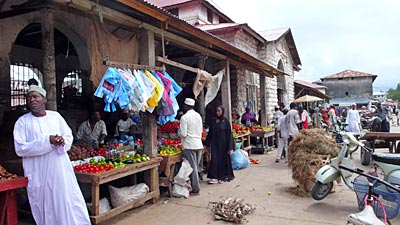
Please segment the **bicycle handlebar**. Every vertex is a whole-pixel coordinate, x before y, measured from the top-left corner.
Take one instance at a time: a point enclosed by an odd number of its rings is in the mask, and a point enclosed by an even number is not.
[[[364,170],[357,168],[352,168],[341,165],[339,165],[339,168],[364,176],[368,178],[370,178],[379,182],[396,191],[400,193],[400,188],[389,183],[388,182],[381,179],[379,177],[373,176],[364,172]]]

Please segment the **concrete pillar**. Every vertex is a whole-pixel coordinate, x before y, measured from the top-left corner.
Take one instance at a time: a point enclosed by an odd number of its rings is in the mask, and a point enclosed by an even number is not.
[[[142,127],[143,125],[142,134],[144,148],[144,152],[148,155],[153,156],[157,155],[157,127],[155,119],[151,113],[145,112],[146,113],[141,113]],[[154,37],[154,33],[151,32],[144,29],[139,31],[139,44],[140,48],[139,55],[139,63],[142,65],[146,65],[155,66],[155,52]]]
[[[43,68],[43,75],[44,87],[47,92],[47,109],[53,110],[57,110],[56,80],[55,58],[54,41],[54,18],[52,10],[48,9],[42,9],[42,20],[41,22],[42,40]]]
[[[229,121],[232,122],[231,105],[231,98],[230,79],[230,65],[228,60],[226,63],[226,68],[221,85],[222,105],[224,106],[225,110],[225,117],[228,118]]]

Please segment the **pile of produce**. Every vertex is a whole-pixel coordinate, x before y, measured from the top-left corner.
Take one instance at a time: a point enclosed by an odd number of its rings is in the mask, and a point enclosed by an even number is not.
[[[133,162],[138,163],[145,162],[150,160],[150,157],[147,155],[143,153],[144,154],[137,153],[133,156],[135,157],[132,157]]]
[[[157,130],[158,132],[163,133],[177,133],[178,130],[180,126],[180,122],[179,121],[175,121],[173,122],[169,122],[164,125],[158,127]]]
[[[181,154],[181,149],[177,147],[173,146],[165,145],[163,145],[158,148],[158,156],[172,156]]]
[[[252,213],[256,208],[256,206],[249,204],[244,203],[244,200],[239,198],[232,198],[228,197],[226,198],[221,198],[220,201],[216,202],[209,202],[209,207],[211,204],[211,210],[214,214],[216,220],[223,220],[236,223],[237,224],[242,223],[242,221],[246,220],[245,216]]]
[[[251,128],[247,127],[234,123],[232,123],[232,131],[233,137],[236,137],[244,134],[248,134],[250,133],[250,129]]]
[[[5,181],[14,179],[18,178],[18,176],[14,174],[12,174],[8,172],[0,165],[0,181]]]
[[[162,145],[171,146],[181,149],[182,149],[182,145],[180,140],[178,139],[169,139],[165,138],[161,140]]]
[[[321,167],[329,163],[330,158],[337,156],[340,149],[333,138],[327,137],[326,132],[321,129],[308,129],[306,130],[301,130],[301,132],[295,136],[289,146],[289,156],[288,160],[289,166],[292,170],[292,177],[298,184],[298,190],[292,192],[302,195],[308,195],[315,181],[315,174]]]
[[[88,146],[72,145],[70,150],[68,152],[69,157],[71,161],[81,160],[83,159],[92,157],[100,155],[99,154],[99,153],[93,149],[90,145]]]

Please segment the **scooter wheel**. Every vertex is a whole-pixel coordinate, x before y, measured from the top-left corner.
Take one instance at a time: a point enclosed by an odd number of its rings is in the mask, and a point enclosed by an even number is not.
[[[327,183],[328,184],[323,184],[319,181],[317,181],[314,185],[311,192],[312,198],[316,200],[321,200],[325,198],[330,192],[333,186],[333,182]]]

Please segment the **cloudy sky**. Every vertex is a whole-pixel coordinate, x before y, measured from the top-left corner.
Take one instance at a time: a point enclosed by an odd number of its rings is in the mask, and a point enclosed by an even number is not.
[[[400,81],[400,1],[394,0],[272,0],[248,0],[244,1],[222,0],[208,0],[212,3],[216,4],[219,9],[237,23],[247,23],[256,31],[287,27],[291,28],[299,55],[302,62],[302,69],[299,73],[295,74],[296,78],[308,81],[315,81],[322,77],[348,69],[379,75],[374,84],[375,91],[384,90],[395,87]]]

